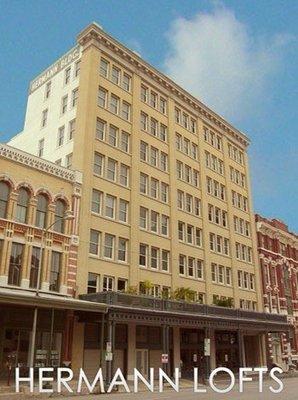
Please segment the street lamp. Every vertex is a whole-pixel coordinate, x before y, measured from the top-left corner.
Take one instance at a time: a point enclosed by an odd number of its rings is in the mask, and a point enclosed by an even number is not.
[[[66,216],[55,219],[55,221],[46,228],[43,228],[42,231],[41,239],[40,256],[38,268],[37,281],[36,293],[35,291],[36,296],[39,296],[40,288],[41,273],[42,267],[43,254],[45,246],[44,245],[44,238],[46,234],[50,229],[51,227],[61,220],[73,220],[74,218],[75,217],[71,214],[66,215]],[[36,306],[34,310],[33,324],[32,328],[32,332],[31,349],[29,366],[34,368],[34,359],[35,353],[36,337],[37,323],[38,307]]]

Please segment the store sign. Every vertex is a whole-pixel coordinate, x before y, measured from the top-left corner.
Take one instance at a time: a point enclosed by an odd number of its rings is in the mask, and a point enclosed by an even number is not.
[[[63,56],[55,63],[48,68],[48,69],[38,76],[35,80],[31,82],[29,90],[29,93],[31,93],[37,89],[50,79],[67,66],[75,60],[79,58],[80,54],[80,46],[78,45]]]
[[[168,362],[168,354],[162,354],[161,360],[162,364],[167,364]]]
[[[210,356],[210,338],[205,338],[204,341],[204,355],[206,356]]]

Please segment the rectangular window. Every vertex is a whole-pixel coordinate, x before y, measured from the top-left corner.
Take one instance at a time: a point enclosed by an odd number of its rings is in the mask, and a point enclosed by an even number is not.
[[[160,97],[160,104],[159,102],[160,108],[160,112],[163,114],[167,114],[166,108],[167,110],[167,102],[164,98]]]
[[[120,199],[119,204],[119,220],[126,223],[128,222],[128,202],[122,199]]]
[[[157,179],[151,178],[150,187],[150,196],[156,199],[158,198],[158,183],[159,183]]]
[[[186,195],[185,210],[190,213],[192,212],[193,204],[193,197],[191,195],[187,194]]]
[[[147,229],[148,211],[149,210],[143,207],[140,207],[140,227],[144,229]]]
[[[112,67],[111,80],[111,81],[117,85],[119,85],[120,79],[120,70],[114,66]]]
[[[69,140],[72,140],[75,134],[75,124],[76,120],[74,119],[70,121],[69,124],[68,136]]]
[[[112,291],[114,290],[115,282],[114,278],[109,276],[104,276],[103,279],[103,290],[104,292],[108,291]]]
[[[65,127],[63,126],[58,129],[57,147],[59,147],[63,145],[64,141],[64,135]]]
[[[155,149],[157,148],[151,146],[150,155],[150,161],[151,165],[156,166],[157,166],[158,160],[158,149]]]
[[[45,99],[48,99],[50,97],[51,91],[51,81],[47,82],[45,89]]]
[[[187,243],[189,244],[193,244],[193,233],[194,227],[191,225],[187,225]]]
[[[188,276],[190,277],[194,277],[194,269],[195,259],[192,257],[188,257]]]
[[[127,260],[127,240],[122,238],[119,238],[118,243],[118,260],[124,262],[128,261]]]
[[[146,162],[147,161],[148,149],[148,144],[142,141],[140,143],[140,158],[141,160]]]
[[[72,93],[72,107],[75,107],[77,105],[78,97],[78,92],[79,94],[78,88],[77,88],[73,90]]]
[[[121,114],[122,118],[128,121],[130,120],[130,112],[131,108],[130,104],[124,101],[122,103],[122,109]]]
[[[147,194],[148,192],[148,176],[142,173],[140,173],[140,192],[144,194]]]
[[[38,271],[40,266],[40,248],[36,247],[33,247],[32,250],[31,260],[30,271],[30,278],[29,287],[32,288],[37,288],[38,275]]]
[[[61,263],[62,259],[62,254],[58,252],[54,251],[52,251],[51,264],[49,287],[49,291],[59,292],[60,284]]]
[[[123,89],[129,92],[130,91],[131,83],[131,76],[125,73],[123,75],[122,85]]]
[[[72,167],[72,163],[73,153],[69,153],[71,154],[66,155],[65,162],[65,166],[66,168],[70,168]]]
[[[113,259],[114,253],[114,245],[115,237],[112,235],[106,233],[105,235],[104,250],[104,257],[111,259]]]
[[[44,138],[40,140],[39,139],[38,146],[38,157],[43,157],[44,151],[44,145],[45,141]]]
[[[109,218],[115,218],[115,207],[116,199],[115,197],[110,195],[106,195],[105,202],[105,216]]]
[[[115,114],[118,114],[119,112],[119,107],[120,99],[116,96],[113,94],[111,94],[110,99],[110,111]]]
[[[179,240],[183,241],[184,239],[184,223],[180,221],[178,221],[178,236]]]
[[[196,275],[197,279],[203,279],[204,274],[203,271],[203,261],[201,260],[197,260],[196,264],[197,266]]]
[[[48,109],[44,110],[43,110],[42,114],[41,127],[45,127],[47,123],[48,111]]]
[[[64,75],[64,84],[66,85],[70,82],[71,68],[72,67],[70,67],[66,69]]]
[[[94,156],[94,161],[93,172],[98,175],[102,176],[103,172],[104,162],[104,156],[98,153],[95,153]]]
[[[158,107],[157,106],[157,97],[158,97],[156,93],[152,91],[151,90],[150,97],[150,105],[154,108]]]
[[[75,77],[78,77],[80,73],[80,68],[81,62],[80,60],[76,62],[75,65],[75,71],[74,73]]]
[[[195,197],[194,200],[194,211],[196,216],[200,216],[201,212],[201,200]]]
[[[166,204],[168,201],[168,194],[169,188],[168,184],[167,184],[163,182],[161,182],[161,201],[165,202]]]
[[[159,263],[159,249],[154,247],[151,247],[151,251],[150,266],[151,268],[158,269]]]
[[[166,154],[162,152],[161,151],[160,158],[160,167],[163,171],[167,171],[168,167],[168,158],[167,154]]]
[[[118,128],[112,125],[109,126],[108,143],[111,145],[115,147],[117,146]]]
[[[169,252],[165,250],[162,250],[162,261],[161,259],[162,264],[161,267],[162,271],[169,271]]]
[[[142,266],[146,267],[147,265],[148,250],[148,246],[144,244],[141,243],[139,249],[139,265]]]
[[[185,256],[180,254],[179,257],[179,272],[181,275],[185,275],[186,258]]]
[[[169,217],[168,217],[165,215],[161,215],[161,234],[167,236],[168,234]]]
[[[107,104],[107,91],[104,89],[100,87],[98,91],[98,105],[101,107],[106,108]]]
[[[24,245],[17,243],[12,243],[10,259],[9,264],[8,283],[9,285],[20,286],[21,280],[22,261]]]
[[[145,131],[147,131],[148,127],[148,115],[142,112],[141,111],[140,117],[140,121],[141,129]]]
[[[121,164],[120,169],[120,184],[127,187],[128,185],[129,187],[129,167],[123,164]]]
[[[95,189],[93,189],[92,192],[92,201],[91,208],[92,212],[94,212],[98,214],[101,214],[102,200],[102,192],[99,191]]]
[[[130,136],[127,132],[123,131],[121,133],[121,137],[120,146],[121,150],[122,150],[127,153],[129,152],[129,144]]]
[[[98,118],[97,117],[96,124],[96,138],[100,140],[105,140],[106,126],[106,122]]]
[[[108,77],[109,66],[109,62],[102,58],[100,61],[100,75],[106,78]]]
[[[161,124],[160,125],[160,139],[165,142],[167,141],[167,127],[165,125]]]
[[[148,88],[146,86],[142,85],[141,88],[141,101],[145,102],[146,103],[147,103],[148,97]]]
[[[90,235],[89,252],[90,254],[99,255],[99,248],[100,234],[98,231],[91,229],[90,231]]]
[[[151,226],[150,228],[152,232],[156,232],[157,234],[158,230],[158,224],[159,214],[157,212],[153,211],[151,211]]]
[[[107,171],[107,179],[108,179],[112,181],[116,181],[116,170],[117,162],[114,160],[109,158],[108,160]]]
[[[179,190],[177,190],[177,207],[182,210],[183,210],[184,202],[184,192],[183,192]]]
[[[150,121],[150,131],[151,135],[156,136],[157,136],[158,128],[158,122],[153,118],[151,118]]]
[[[99,281],[100,275],[94,273],[90,273],[89,271],[88,275],[87,290],[88,295],[90,293],[94,293],[99,292]]]

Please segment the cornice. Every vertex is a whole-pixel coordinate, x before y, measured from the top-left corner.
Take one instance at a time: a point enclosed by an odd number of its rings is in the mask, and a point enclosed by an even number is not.
[[[256,224],[257,232],[259,232],[263,234],[268,236],[273,239],[277,239],[288,244],[293,247],[298,248],[298,238],[296,235],[273,226],[270,224],[264,221],[257,221]]]
[[[81,184],[82,182],[82,176],[81,172],[68,169],[51,162],[38,157],[8,145],[0,143],[0,158],[4,158],[13,162],[19,163],[31,168],[47,174],[52,175],[72,183]]]
[[[92,23],[77,35],[77,40],[80,45],[84,47],[90,42],[94,41],[99,43],[111,50],[135,68],[151,78],[168,91],[175,95],[181,100],[193,108],[196,115],[214,124],[228,135],[241,144],[244,148],[248,146],[250,142],[248,137],[230,124],[222,117],[217,114],[200,101],[178,85],[168,77],[143,60],[138,54],[129,49],[105,32],[100,26],[95,23]]]

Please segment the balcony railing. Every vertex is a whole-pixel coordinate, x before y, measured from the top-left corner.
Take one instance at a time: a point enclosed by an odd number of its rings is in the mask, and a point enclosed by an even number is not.
[[[156,298],[142,295],[134,295],[118,292],[99,292],[99,293],[80,295],[81,299],[100,303],[104,303],[108,305],[137,309],[143,309],[157,311],[178,312],[188,314],[197,314],[203,316],[210,317],[214,316],[240,320],[256,320],[262,322],[266,322],[287,324],[287,317],[283,315],[275,314],[231,308],[180,301]]]

